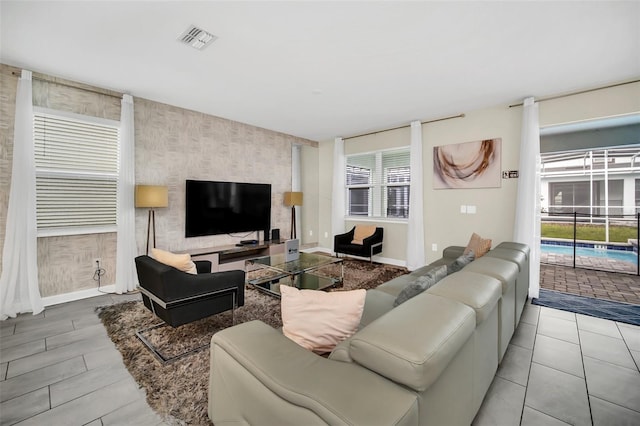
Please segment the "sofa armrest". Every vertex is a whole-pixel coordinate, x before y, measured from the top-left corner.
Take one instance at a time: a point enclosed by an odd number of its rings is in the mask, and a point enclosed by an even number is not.
[[[466,247],[464,246],[448,246],[450,247],[446,247],[443,251],[443,258],[454,260],[458,258],[459,256],[463,255],[463,253]]]
[[[343,234],[339,234],[334,236],[334,248],[340,245],[346,244],[350,244],[353,239],[355,227],[348,232]]]
[[[406,425],[418,423],[418,405],[417,396],[408,390],[356,364],[333,361],[317,355],[301,347],[286,337],[279,331],[259,321],[251,321],[220,331],[213,336],[211,344],[211,361],[209,391],[209,416],[215,424],[224,421],[268,424],[321,424]],[[381,400],[384,404],[374,402]]]
[[[212,262],[208,260],[197,260],[193,262],[196,266],[197,272],[198,274],[207,273],[211,273],[212,267]]]
[[[378,227],[374,233],[370,236],[364,239],[363,242],[363,246],[369,247],[377,243],[378,243],[382,244],[383,238],[384,229],[380,227]]]
[[[475,311],[462,303],[432,294],[422,293],[369,324],[351,338],[350,351],[351,358],[356,362],[377,373],[420,392],[428,389],[431,384],[435,382],[451,361],[472,335],[476,324]]]
[[[245,272],[240,270],[226,271],[193,275],[182,272],[174,269],[165,273],[162,280],[164,299],[167,302],[208,293],[212,291],[226,289],[232,287],[238,287],[238,306],[244,305],[244,298]]]

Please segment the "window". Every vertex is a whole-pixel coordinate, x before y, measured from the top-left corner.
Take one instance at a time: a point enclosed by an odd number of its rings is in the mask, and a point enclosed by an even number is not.
[[[555,182],[549,183],[550,201],[550,214],[571,214],[575,211],[582,214],[589,214],[591,202],[590,203],[591,192],[590,185],[588,181],[585,182]]]
[[[397,218],[404,219],[408,218],[410,185],[410,175],[409,148],[398,149],[346,156],[347,216],[363,216],[381,218]]]
[[[114,121],[51,110],[34,108],[34,142],[36,174],[37,222],[39,235],[58,235],[101,232],[112,232],[116,230],[116,202],[118,166],[119,123]]]
[[[551,196],[550,203],[550,214],[571,214],[575,211],[581,214],[608,215],[605,206],[605,188],[604,181],[594,181],[591,186],[588,181],[576,181],[572,182],[549,182],[549,188]],[[609,209],[608,214],[611,216],[619,216],[623,214],[623,180],[608,180]]]

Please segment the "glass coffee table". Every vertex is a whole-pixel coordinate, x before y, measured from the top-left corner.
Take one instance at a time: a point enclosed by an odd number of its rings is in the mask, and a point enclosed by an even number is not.
[[[299,259],[293,261],[285,262],[285,255],[281,254],[257,258],[246,261],[247,282],[258,289],[276,297],[280,297],[279,289],[281,285],[287,285],[302,289],[320,290],[341,285],[344,277],[343,259],[334,257],[307,253],[300,253]]]

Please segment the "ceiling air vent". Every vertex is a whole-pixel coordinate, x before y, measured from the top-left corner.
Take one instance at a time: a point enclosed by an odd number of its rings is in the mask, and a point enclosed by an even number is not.
[[[218,38],[216,36],[192,25],[178,38],[179,41],[188,45],[198,50],[202,50],[212,42]]]

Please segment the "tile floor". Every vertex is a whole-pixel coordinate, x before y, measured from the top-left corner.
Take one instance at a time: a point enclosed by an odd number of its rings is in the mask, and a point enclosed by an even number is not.
[[[640,327],[617,323],[528,304],[513,339],[473,425],[487,425],[640,425]],[[0,425],[153,425],[167,424],[147,406],[144,395],[126,370],[121,358],[94,312],[94,307],[140,297],[136,295],[128,296],[106,295],[47,308],[38,316],[24,315],[0,323]]]
[[[49,307],[42,313],[36,316],[24,314],[0,323],[0,425],[7,425],[153,425],[164,424],[159,416],[146,404],[144,391],[139,388],[124,366],[121,357],[94,311],[95,307],[140,298],[139,294],[129,295],[106,295]]]
[[[533,305],[527,304],[519,325],[481,408],[474,421],[474,426],[489,425],[595,425],[640,425],[640,327]]]

